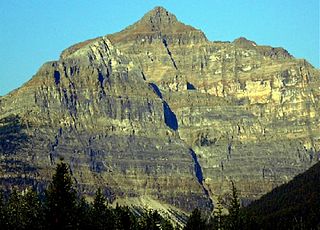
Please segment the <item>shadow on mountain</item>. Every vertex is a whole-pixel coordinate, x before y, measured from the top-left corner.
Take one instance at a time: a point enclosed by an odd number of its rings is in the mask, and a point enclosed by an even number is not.
[[[195,153],[192,149],[190,149],[190,153],[193,159],[194,163],[194,165],[195,173],[199,183],[202,184],[203,184],[203,176],[202,169]]]
[[[57,86],[60,82],[60,75],[59,71],[54,71],[54,77],[55,83]]]
[[[163,102],[164,117],[166,125],[171,128],[171,129],[176,131],[178,128],[178,122],[176,116],[170,108],[168,104],[164,101]]]
[[[104,77],[100,71],[98,74],[98,80],[100,84],[100,86],[103,90],[104,86],[103,85],[104,81]]]
[[[194,168],[197,179],[199,183],[202,187],[204,192],[207,196],[209,196],[209,192],[208,191],[205,187],[203,183],[204,178],[203,176],[203,172],[201,166],[199,162],[196,154],[193,150],[194,149],[189,149],[190,153],[194,163]],[[212,202],[211,205],[213,205]]]
[[[262,229],[319,229],[320,225],[320,218],[319,220],[320,212],[320,162],[317,163],[305,172],[293,178],[293,180],[274,189],[270,192],[263,196],[258,200],[251,203],[248,207],[244,209],[245,214],[251,217]]]
[[[0,120],[0,152],[4,153],[6,155],[10,155],[15,154],[17,150],[23,147],[28,141],[28,136],[24,133],[23,132],[24,125],[21,124],[20,117],[18,116],[11,115]]]
[[[5,188],[4,191],[9,191],[11,187],[12,188],[16,186],[23,187],[28,187],[37,188],[37,185],[38,181],[32,178],[12,177],[8,177],[10,178],[0,178],[0,184],[2,188]]]
[[[195,86],[191,83],[189,82],[187,82],[187,90],[196,90]]]
[[[4,165],[2,169],[6,172],[9,173],[9,172],[26,173],[33,173],[37,172],[37,168],[27,163],[20,160],[10,159],[4,159],[6,160],[1,160],[0,163],[2,165]]]
[[[149,83],[149,86],[151,86],[153,90],[157,95],[158,97],[162,99],[162,97],[163,99],[162,94],[160,90],[157,85],[153,83]]]

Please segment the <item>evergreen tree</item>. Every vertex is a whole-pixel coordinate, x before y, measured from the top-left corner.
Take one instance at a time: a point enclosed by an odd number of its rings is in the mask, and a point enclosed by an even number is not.
[[[157,210],[145,210],[145,211],[141,217],[139,219],[138,229],[141,230],[174,230],[174,228],[170,221],[166,218],[162,217],[158,212]]]
[[[9,195],[8,201],[5,203],[3,197],[0,206],[0,229],[42,229],[43,227],[44,219],[42,203],[40,201],[37,193],[31,190],[29,191],[20,193],[15,190]]]
[[[13,190],[13,191],[10,195],[6,205],[6,211],[5,209],[7,219],[6,220],[6,228],[15,230],[16,229],[24,229],[23,219],[22,212],[22,207],[23,207],[20,196],[16,190]]]
[[[38,195],[35,191],[31,190],[29,190],[20,196],[21,200],[20,204],[22,205],[22,215],[25,229],[42,229],[42,227],[44,223],[43,206],[40,200]]]
[[[200,210],[196,208],[192,213],[189,218],[185,227],[184,226],[184,230],[204,230],[206,228],[205,221],[202,219]]]
[[[160,230],[161,215],[156,211],[148,210],[143,213],[143,214],[140,218],[139,225],[139,229],[144,230]]]
[[[0,229],[5,229],[5,222],[7,218],[6,219],[5,203],[4,196],[2,191],[0,191]]]
[[[133,230],[137,228],[136,218],[135,217],[127,206],[121,207],[117,205],[115,209],[113,210],[115,219],[115,229],[120,230]]]
[[[219,230],[223,229],[223,222],[222,217],[223,219],[222,212],[223,209],[222,204],[222,200],[220,196],[219,196],[217,201],[216,208],[214,212],[215,222],[216,229]]]
[[[227,220],[227,229],[233,230],[237,230],[242,229],[242,226],[240,214],[240,202],[238,196],[238,192],[233,181],[231,181],[232,191],[232,198],[229,207],[229,214]]]
[[[172,224],[168,218],[167,216],[167,218],[161,217],[161,223],[160,221],[161,229],[162,230],[174,230],[174,228]]]
[[[92,208],[91,207],[85,199],[85,198],[82,197],[78,200],[77,205],[77,209],[75,210],[75,214],[78,218],[77,219],[77,224],[79,227],[79,229],[94,229],[90,227],[93,225],[92,224],[91,212]]]
[[[37,194],[31,190],[26,192],[19,193],[15,189],[10,195],[8,201],[6,205],[3,209],[6,214],[2,216],[6,219],[3,220],[4,229],[41,229],[44,220],[43,217],[43,212],[41,203]]]
[[[46,192],[46,219],[47,217],[48,228],[55,229],[75,229],[79,228],[78,217],[74,214],[77,209],[77,197],[76,192],[73,186],[70,170],[66,163],[60,162],[57,166],[55,174],[53,175],[53,179],[48,188]]]
[[[114,219],[113,212],[107,207],[108,203],[106,198],[102,193],[100,188],[99,188],[96,193],[91,213],[91,226],[95,229],[113,229],[115,228],[114,223]]]

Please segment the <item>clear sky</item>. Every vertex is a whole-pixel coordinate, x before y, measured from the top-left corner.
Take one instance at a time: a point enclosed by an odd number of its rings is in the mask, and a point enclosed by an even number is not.
[[[157,6],[162,6],[177,16],[179,20],[204,31],[210,40],[231,41],[238,37],[243,36],[260,44],[285,47],[292,55],[298,58],[304,58],[319,69],[319,0],[209,0],[205,1],[199,0],[167,1],[136,0],[0,0],[0,96],[20,86],[32,77],[44,62],[58,59],[62,50],[75,43],[99,36],[104,35],[118,31],[140,19],[146,12]]]

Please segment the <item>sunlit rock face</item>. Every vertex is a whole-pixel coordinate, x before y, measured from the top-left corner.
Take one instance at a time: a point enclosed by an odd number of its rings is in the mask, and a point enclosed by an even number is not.
[[[93,195],[98,187],[103,187],[112,202],[116,199],[133,199],[144,196],[175,206],[183,210],[189,211],[198,206],[208,209],[212,208],[212,203],[204,187],[197,179],[194,160],[188,147],[177,133],[177,119],[166,102],[158,95],[145,79],[143,71],[136,66],[129,57],[124,56],[105,36],[74,52],[64,56],[58,61],[44,64],[33,78],[21,88],[1,99],[1,146],[2,160],[1,183],[5,188],[15,185],[24,186],[32,185],[41,190],[50,177],[57,161],[62,157],[70,164],[72,172],[80,191],[87,195]]]
[[[179,136],[187,145],[192,147],[199,159],[204,175],[204,183],[214,195],[226,193],[230,186],[229,180],[234,179],[243,197],[252,198],[257,197],[274,187],[289,180],[296,174],[305,170],[319,159],[320,148],[319,105],[320,83],[319,72],[304,60],[296,60],[285,49],[259,45],[242,37],[232,42],[209,42],[202,32],[193,28],[182,32],[169,31],[169,36],[158,31],[150,34],[160,34],[158,39],[149,39],[149,35],[137,36],[136,40],[126,39],[125,34],[139,26],[144,22],[159,21],[147,14],[140,22],[117,34],[109,36],[111,40],[124,54],[130,56],[143,71],[147,81],[158,86],[163,97],[177,117],[179,126],[178,130]],[[172,17],[165,9],[155,9],[160,18]]]
[[[239,38],[232,42],[209,42],[203,32],[179,22],[175,16],[159,6],[148,13],[139,21],[120,32],[79,43],[62,52],[60,60],[44,64],[32,79],[20,88],[0,98],[0,122],[1,184],[3,188],[34,186],[41,191],[50,178],[56,163],[62,157],[69,163],[78,187],[83,194],[92,195],[98,187],[102,187],[110,200],[139,205],[151,200],[148,205],[158,208],[189,211],[198,206],[209,210],[216,196],[225,194],[230,189],[230,180],[234,180],[244,200],[256,198],[308,168],[320,159],[319,99],[320,95],[320,72],[304,60],[296,60],[284,49],[259,45],[244,38]]]

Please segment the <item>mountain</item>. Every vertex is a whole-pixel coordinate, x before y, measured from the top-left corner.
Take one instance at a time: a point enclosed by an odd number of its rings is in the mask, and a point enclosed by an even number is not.
[[[320,225],[319,217],[320,213],[320,196],[319,198],[320,190],[320,163],[317,163],[305,172],[297,176],[291,181],[274,189],[270,192],[248,206],[245,210],[246,213],[255,219],[257,223],[265,229],[318,229]]]
[[[111,201],[141,206],[148,205],[154,208],[159,208],[169,213],[188,212],[196,207],[211,210],[217,195],[222,195],[229,192],[230,179],[235,180],[243,201],[255,199],[307,169],[319,160],[320,138],[319,120],[320,72],[304,60],[296,59],[284,49],[258,45],[254,42],[242,37],[232,42],[213,42],[208,40],[202,31],[179,22],[175,16],[162,7],[156,7],[136,23],[117,33],[100,37],[73,45],[62,52],[59,60],[45,63],[33,77],[20,88],[0,98],[0,184],[3,189],[32,186],[41,191],[52,175],[56,163],[61,157],[70,164],[73,175],[80,191],[90,197],[100,186]]]

